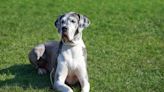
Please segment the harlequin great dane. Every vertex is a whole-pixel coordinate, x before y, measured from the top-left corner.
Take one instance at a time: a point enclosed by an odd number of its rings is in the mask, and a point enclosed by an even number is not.
[[[87,57],[86,48],[84,43],[82,39],[82,32],[84,28],[88,27],[90,23],[89,19],[85,16],[74,12],[69,12],[58,17],[56,21],[55,22],[55,26],[58,30],[58,31],[61,36],[61,41],[59,42],[50,42],[43,44],[41,44],[32,49],[32,50],[29,54],[29,58],[31,63],[38,69],[38,73],[40,74],[44,74],[47,71],[51,72],[54,66],[55,70],[54,77],[54,81],[53,88],[59,90],[57,91],[66,92],[73,92],[73,90],[66,84],[74,84],[78,82],[80,82],[81,88],[81,92],[89,92],[90,88],[90,85],[88,80],[87,67]]]
[[[85,45],[82,39],[82,32],[84,28],[88,27],[90,23],[89,19],[85,16],[74,12],[70,12],[57,17],[59,18],[55,21],[55,25],[58,30],[59,34],[61,35],[61,39],[62,47],[57,59],[57,66],[54,79],[54,89],[55,87],[58,91],[65,92],[73,92],[73,90],[67,85],[64,83],[66,82],[69,84],[73,84],[79,81],[81,86],[81,92],[89,92],[90,88],[90,85],[88,79],[87,66],[86,61],[87,56],[86,49]]]

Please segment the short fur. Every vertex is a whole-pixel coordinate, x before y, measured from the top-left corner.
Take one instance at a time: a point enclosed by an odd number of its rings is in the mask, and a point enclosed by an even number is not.
[[[30,51],[28,56],[31,63],[37,70],[38,72],[38,74],[46,74],[47,72],[51,72],[52,70],[52,68],[56,67],[56,63],[57,63],[56,61],[58,48],[59,44],[59,42],[53,41],[49,42],[48,42],[44,44],[40,44],[36,46]]]
[[[61,48],[61,53],[59,53],[59,55],[57,59],[57,66],[54,79],[54,88],[62,92],[73,92],[73,90],[66,84],[64,83],[66,82],[69,84],[73,84],[77,82],[80,82],[81,88],[81,92],[89,92],[90,88],[90,86],[88,78],[86,56],[87,56],[86,52],[86,48],[84,43],[82,39],[82,30],[87,27],[88,27],[90,23],[87,17],[80,14],[74,13],[75,12],[71,12],[60,16],[58,18],[55,22],[55,26],[56,26],[61,36],[61,40],[63,43],[62,50]]]
[[[81,88],[81,92],[89,92],[90,88],[90,87],[87,70],[87,54],[85,45],[82,39],[82,32],[84,28],[88,27],[90,23],[89,19],[85,16],[77,13],[71,12],[69,12],[58,17],[54,24],[58,31],[61,36],[61,40],[63,44],[60,51],[62,52],[58,53],[59,46],[59,42],[50,42],[43,44],[38,45],[31,50],[29,54],[29,59],[32,65],[38,70],[38,74],[44,74],[48,71],[49,73],[53,68],[56,69],[54,75],[54,83],[53,88],[56,89],[61,92],[73,92],[73,91],[65,82],[69,84],[74,84],[78,82],[80,82]]]

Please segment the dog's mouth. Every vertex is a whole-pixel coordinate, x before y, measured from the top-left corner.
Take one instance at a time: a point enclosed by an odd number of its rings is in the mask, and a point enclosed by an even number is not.
[[[62,33],[62,39],[65,43],[70,42],[68,43],[72,43],[72,42],[69,38],[67,34],[68,33]]]

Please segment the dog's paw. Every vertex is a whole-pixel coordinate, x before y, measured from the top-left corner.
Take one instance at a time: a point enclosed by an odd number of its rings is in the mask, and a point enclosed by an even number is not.
[[[47,72],[45,69],[41,68],[38,69],[38,74],[41,75],[48,73]]]

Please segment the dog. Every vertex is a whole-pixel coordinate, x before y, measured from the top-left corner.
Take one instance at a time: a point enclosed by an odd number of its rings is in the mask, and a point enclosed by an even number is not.
[[[54,24],[57,29],[59,34],[61,35],[61,41],[59,47],[60,48],[59,53],[57,59],[57,65],[54,79],[54,83],[53,88],[56,89],[61,92],[73,92],[73,90],[65,83],[71,84],[75,84],[73,83],[79,82],[81,86],[81,92],[89,92],[90,88],[90,85],[88,77],[87,68],[87,56],[86,47],[82,39],[82,33],[83,29],[88,27],[90,25],[90,21],[89,20],[86,16],[73,12],[69,12],[58,17]]]
[[[36,46],[29,52],[28,57],[30,62],[34,67],[37,71],[39,75],[47,74],[48,71],[50,73],[54,67],[54,69],[55,69],[57,61],[56,59],[57,57],[57,53],[59,46],[59,42],[55,41],[51,41],[49,42],[45,42],[47,43],[40,44]]]
[[[49,42],[35,46],[29,53],[28,55],[30,63],[37,69],[38,74],[42,75],[47,73],[47,72],[51,73],[51,71],[54,78],[54,84],[50,83],[53,85],[53,88],[59,90],[57,91],[66,92],[73,92],[73,90],[66,84],[68,84],[72,85],[78,83],[76,82],[80,82],[81,88],[81,92],[89,92],[90,88],[87,71],[87,54],[85,45],[82,39],[82,32],[84,28],[88,27],[90,23],[89,19],[85,16],[74,12],[69,12],[58,17],[54,24],[58,31],[61,36],[61,40],[60,42],[54,41]],[[51,80],[51,76],[50,74],[50,78]]]

